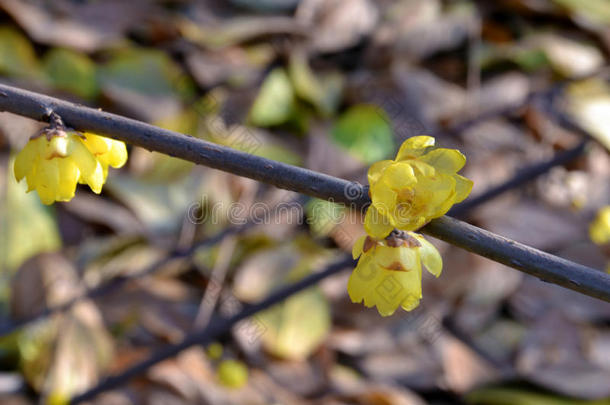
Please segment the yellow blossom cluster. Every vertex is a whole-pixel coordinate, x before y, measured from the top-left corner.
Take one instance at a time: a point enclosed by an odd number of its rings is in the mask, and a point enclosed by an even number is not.
[[[363,302],[368,307],[376,306],[382,316],[392,315],[399,306],[408,311],[418,307],[421,297],[422,264],[429,272],[438,277],[442,269],[442,259],[438,251],[421,235],[411,232],[420,228],[433,219],[442,216],[456,203],[463,201],[470,193],[473,182],[457,173],[464,165],[466,160],[463,154],[453,149],[435,148],[435,138],[428,136],[417,136],[407,139],[401,146],[395,159],[377,162],[370,167],[368,174],[370,195],[372,202],[366,213],[364,227],[368,235],[359,239],[353,247],[354,260],[359,257],[359,261],[348,282],[348,293],[353,303]]]
[[[116,168],[123,166],[128,158],[125,143],[90,133],[81,133],[56,126],[48,128],[38,135],[31,138],[24,148],[19,152],[15,159],[14,170],[15,177],[19,181],[25,178],[28,185],[28,191],[36,190],[42,203],[49,205],[56,201],[68,201],[74,197],[77,183],[87,184],[95,193],[99,194],[106,180],[109,166]]]

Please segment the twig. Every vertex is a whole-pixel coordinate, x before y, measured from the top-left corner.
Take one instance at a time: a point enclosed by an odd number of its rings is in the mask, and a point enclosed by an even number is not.
[[[129,368],[117,375],[106,378],[94,387],[72,398],[69,404],[76,404],[93,398],[100,393],[116,388],[135,376],[141,374],[156,364],[172,357],[192,346],[200,344],[207,344],[217,337],[230,331],[232,327],[240,321],[249,317],[280,302],[298,292],[315,285],[323,279],[355,265],[355,261],[345,255],[341,260],[329,266],[320,272],[313,274],[270,295],[259,303],[244,307],[240,312],[228,318],[217,318],[210,323],[208,327],[188,335],[183,341],[177,344],[168,346],[147,359]]]

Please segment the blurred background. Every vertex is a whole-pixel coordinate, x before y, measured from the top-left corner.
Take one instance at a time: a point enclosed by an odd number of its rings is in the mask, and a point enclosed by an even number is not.
[[[461,218],[496,233],[600,270],[606,267],[610,254],[589,240],[587,229],[597,210],[610,202],[610,87],[605,74],[610,48],[610,3],[606,0],[517,0],[493,1],[387,0],[105,0],[0,0],[0,70],[1,82],[96,107],[251,153],[366,184],[366,171],[371,162],[393,157],[402,140],[420,134],[435,135],[440,146],[458,148],[469,158],[463,173],[474,181],[473,197],[509,180],[521,171],[589,141],[570,161],[550,168],[537,178],[529,174],[495,199],[460,211]],[[309,198],[129,145],[128,165],[111,173],[100,197],[80,185],[74,200],[48,207],[13,178],[12,158],[43,124],[7,113],[0,114],[0,404],[61,403],[107,376],[153,355],[166,345],[177,343],[218,316],[227,316],[340,258],[363,232],[361,215],[336,204]],[[91,401],[95,404],[610,404],[610,305],[539,280],[433,239],[444,256],[445,268],[441,278],[424,277],[424,298],[418,310],[381,318],[376,310],[350,303],[346,290],[348,269],[243,322],[212,345],[193,347],[151,368],[128,383]],[[573,130],[565,120],[580,124],[587,132]]]

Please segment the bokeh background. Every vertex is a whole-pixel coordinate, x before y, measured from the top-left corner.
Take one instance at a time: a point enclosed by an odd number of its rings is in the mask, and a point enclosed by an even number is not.
[[[435,136],[439,145],[461,149],[469,159],[464,174],[475,181],[472,197],[510,179],[524,169],[590,140],[577,158],[524,181],[494,199],[459,213],[465,220],[499,234],[594,268],[605,269],[610,254],[589,240],[587,229],[597,210],[610,202],[610,88],[605,74],[610,48],[610,3],[606,0],[519,0],[491,1],[389,0],[105,0],[0,0],[0,72],[2,82],[96,107],[258,155],[366,184],[366,168],[374,161],[392,157],[403,139],[424,133]],[[80,185],[74,200],[47,207],[13,178],[11,158],[43,124],[0,112],[0,402],[6,404],[60,403],[78,392],[206,326],[216,316],[229,315],[338,259],[363,232],[361,215],[336,204],[309,198],[132,146],[127,166],[111,172],[100,197]],[[433,240],[443,254],[445,267],[440,279],[425,278],[423,303],[416,311],[383,318],[374,310],[350,303],[346,290],[349,269],[240,324],[210,347],[193,347],[90,403],[99,404],[585,404],[610,404],[610,305],[535,279],[501,265]],[[96,293],[63,311],[46,312],[97,288]],[[586,134],[559,125],[566,118],[584,127]],[[291,207],[277,214],[281,202]]]

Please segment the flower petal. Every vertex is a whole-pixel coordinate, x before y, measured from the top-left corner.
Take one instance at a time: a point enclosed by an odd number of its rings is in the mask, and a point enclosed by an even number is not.
[[[59,170],[57,163],[58,158],[49,160],[43,159],[39,165],[36,175],[37,185],[36,189],[42,203],[46,205],[52,204],[57,198],[57,191],[60,183]]]
[[[368,173],[368,179],[370,186],[377,182],[385,170],[392,162],[391,160],[382,160],[384,161],[379,161],[370,166]]]
[[[37,140],[30,140],[25,146],[17,155],[15,159],[14,166],[14,173],[17,181],[21,181],[28,173],[32,169],[35,162],[38,158],[38,145]]]
[[[361,236],[361,237],[357,239],[353,246],[352,251],[352,256],[354,260],[356,259],[362,254],[365,240],[366,240],[366,236]]]
[[[109,152],[108,160],[108,164],[114,168],[119,168],[123,166],[127,161],[128,156],[126,147],[125,143],[116,140],[112,140],[112,146]]]
[[[393,189],[400,189],[412,186],[417,181],[414,172],[413,168],[410,164],[406,163],[393,163],[386,168],[383,174],[383,181]]]
[[[364,228],[368,235],[376,239],[384,239],[394,228],[387,217],[379,212],[372,204],[367,210],[365,217],[364,224]]]
[[[370,188],[372,199],[372,205],[378,210],[380,214],[386,215],[395,210],[397,197],[397,193],[385,184],[381,182],[379,182]]]
[[[455,199],[455,203],[458,203],[466,199],[471,192],[473,187],[473,183],[470,179],[454,173],[453,178],[455,181],[455,188],[456,194]]]
[[[425,239],[423,235],[418,234],[414,233],[410,233],[410,235],[416,238],[421,245],[419,249],[419,253],[422,261],[427,271],[437,277],[441,274],[443,264],[441,255],[435,247],[430,242]]]
[[[452,174],[457,172],[466,164],[466,158],[462,153],[454,149],[438,148],[429,152],[419,158],[420,161],[427,163],[437,169]]]
[[[73,160],[70,158],[60,158],[57,163],[59,171],[60,181],[58,186],[57,199],[59,201],[70,201],[74,196],[77,182],[80,175],[80,172]]]
[[[96,135],[92,133],[85,132],[83,142],[87,148],[91,153],[95,155],[99,155],[104,154],[110,151],[112,146],[110,139],[100,136]]]
[[[420,302],[421,297],[422,296],[418,297],[414,295],[409,295],[402,301],[401,306],[405,311],[411,311],[418,307]]]
[[[395,160],[398,161],[416,158],[426,153],[429,148],[434,146],[436,140],[432,137],[423,135],[409,138],[403,142],[398,152]]]

